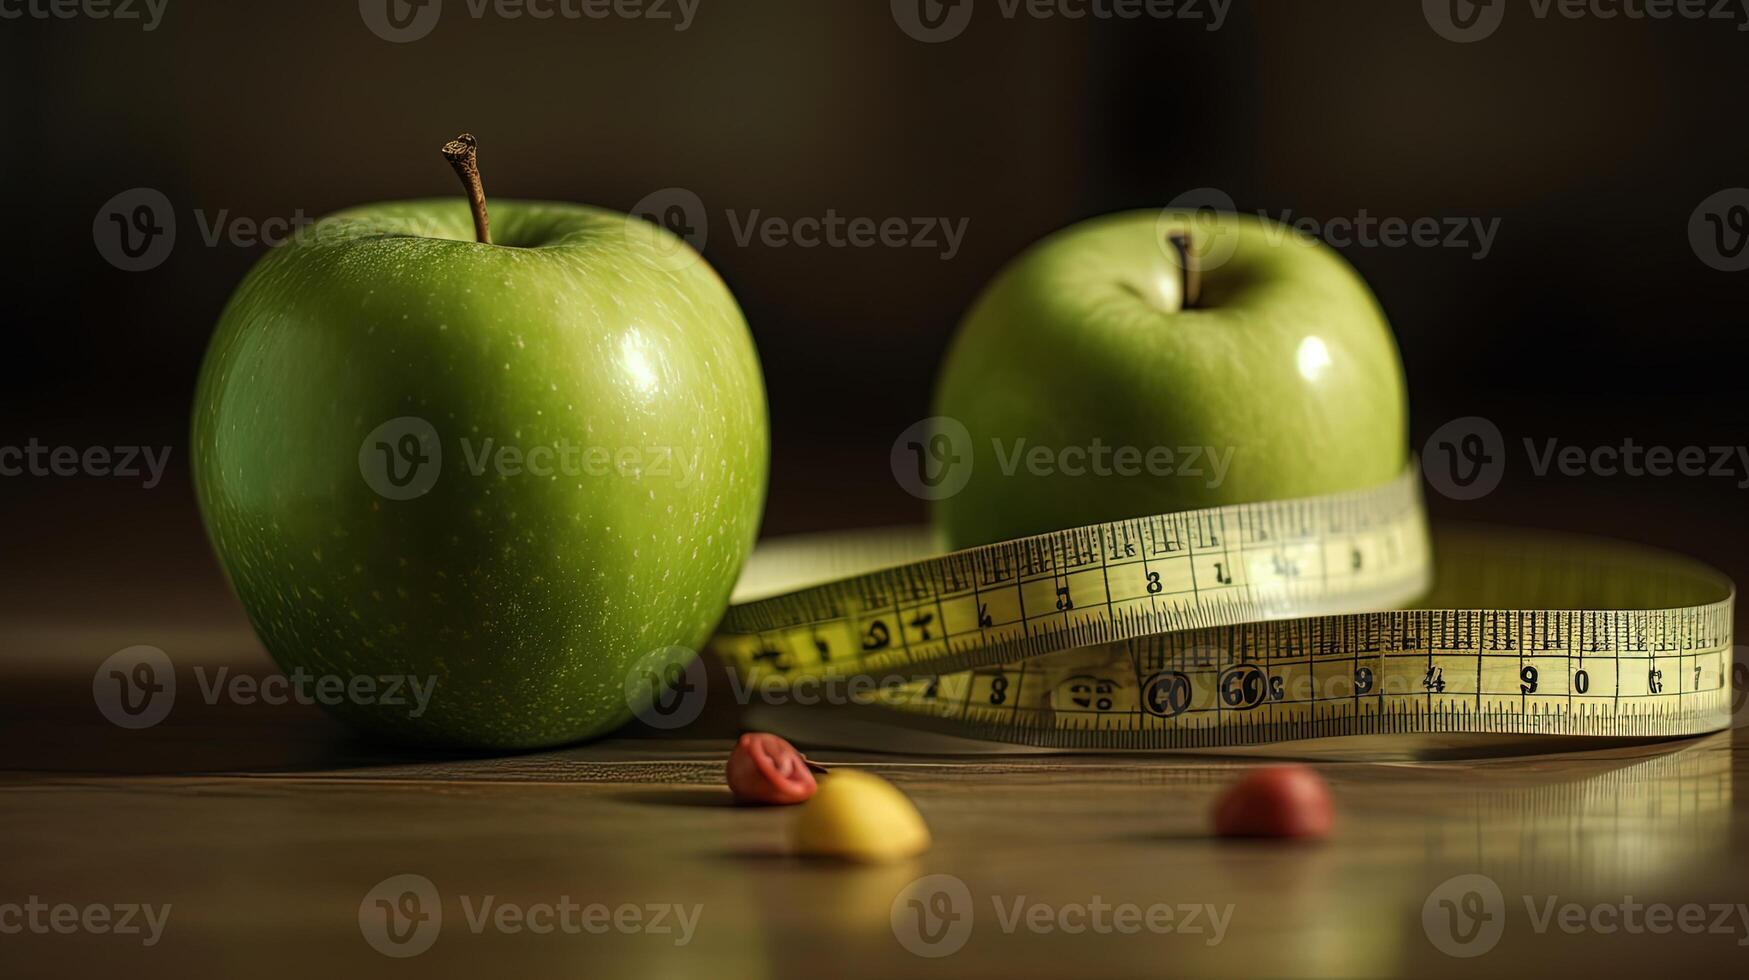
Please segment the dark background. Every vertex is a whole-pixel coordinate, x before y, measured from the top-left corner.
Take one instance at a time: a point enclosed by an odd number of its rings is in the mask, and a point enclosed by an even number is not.
[[[1689,219],[1704,198],[1749,182],[1749,129],[1743,125],[1749,39],[1733,22],[1534,18],[1517,3],[1495,36],[1465,45],[1441,38],[1413,0],[1236,0],[1221,31],[1202,21],[1007,20],[985,0],[960,38],[924,45],[899,30],[886,0],[702,0],[690,30],[641,20],[475,20],[454,0],[430,37],[396,46],[371,33],[353,0],[289,3],[170,0],[161,26],[86,20],[0,20],[3,326],[0,444],[174,445],[169,477],[153,491],[126,480],[1,478],[0,615],[68,615],[97,607],[168,616],[153,590],[167,573],[217,581],[187,480],[186,425],[199,360],[222,303],[261,249],[202,243],[193,210],[261,220],[391,198],[455,193],[436,147],[462,128],[479,134],[489,193],[629,208],[654,190],[677,186],[698,192],[714,219],[706,253],[741,299],[766,369],[775,447],[767,532],[891,524],[925,516],[888,472],[887,451],[898,432],[927,413],[934,372],[958,317],[1001,264],[1042,234],[1103,211],[1158,206],[1191,188],[1219,187],[1243,209],[1322,220],[1358,216],[1499,218],[1499,236],[1485,261],[1460,248],[1344,248],[1391,315],[1407,364],[1416,447],[1448,419],[1483,414],[1500,425],[1512,455],[1501,489],[1473,504],[1431,499],[1437,516],[1564,527],[1674,546],[1749,576],[1741,478],[1535,477],[1521,443],[1712,445],[1744,442],[1745,275],[1712,270],[1689,242]],[[739,246],[721,214],[757,211],[786,219],[825,215],[970,219],[963,250],[950,262],[933,250]],[[162,266],[134,274],[111,267],[93,246],[93,217],[115,193],[139,186],[161,189],[177,209],[178,245]]]

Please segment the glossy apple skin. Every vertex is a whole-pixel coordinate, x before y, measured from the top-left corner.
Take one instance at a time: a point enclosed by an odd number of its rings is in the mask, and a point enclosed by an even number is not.
[[[223,313],[200,374],[192,429],[193,463],[203,519],[222,566],[267,649],[283,669],[322,675],[401,675],[436,681],[429,709],[344,702],[334,710],[371,733],[414,743],[487,749],[547,746],[600,736],[632,717],[625,676],[640,656],[671,645],[698,649],[713,628],[756,536],[766,490],[769,442],[762,376],[748,328],[729,290],[709,266],[672,235],[618,214],[575,205],[492,201],[494,246],[475,243],[465,202],[441,199],[368,206],[336,214],[299,241],[273,250],[250,271]],[[443,465],[432,489],[413,500],[384,499],[362,475],[361,444],[379,424],[405,415],[426,419],[439,435]],[[641,455],[622,471],[583,459],[533,475],[489,463],[476,475],[487,438],[515,446],[648,447],[700,454],[692,480]]]
[[[966,547],[1077,526],[1211,506],[1300,497],[1368,487],[1396,478],[1406,464],[1407,410],[1401,359],[1383,313],[1363,280],[1334,250],[1282,226],[1244,215],[1147,211],[1111,215],[1076,225],[1043,240],[1006,267],[980,297],[959,328],[939,379],[934,414],[961,420],[972,437],[972,471],[964,490],[934,503],[933,518],[950,545]],[[1055,449],[1072,446],[1198,447],[1233,453],[1223,480],[1204,462],[1202,476],[1112,475],[1035,473],[1023,462],[1006,475],[992,439],[1011,457],[1018,439]],[[1201,303],[1182,311],[1179,265],[1163,234],[1174,226],[1190,227],[1208,258]]]

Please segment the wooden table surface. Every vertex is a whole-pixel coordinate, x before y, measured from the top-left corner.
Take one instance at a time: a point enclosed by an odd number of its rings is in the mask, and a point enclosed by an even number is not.
[[[901,785],[923,810],[937,841],[926,856],[875,869],[812,863],[784,855],[791,810],[731,807],[720,773],[736,719],[709,715],[677,738],[638,733],[579,748],[503,758],[409,757],[356,741],[312,706],[215,703],[183,692],[163,724],[133,732],[108,724],[92,704],[91,671],[112,651],[143,641],[174,651],[181,692],[195,690],[195,669],[271,670],[249,633],[234,623],[206,631],[42,625],[7,628],[7,710],[0,722],[0,929],[25,923],[26,903],[168,907],[157,940],[83,929],[21,928],[0,935],[0,976],[503,976],[1282,975],[1451,975],[1479,970],[1654,975],[1675,968],[1742,972],[1749,955],[1749,849],[1740,820],[1746,753],[1741,731],[1685,741],[1618,744],[1552,753],[1553,745],[1439,753],[1436,759],[1375,761],[1392,746],[1360,739],[1305,749],[1333,788],[1340,814],[1335,839],[1315,844],[1232,842],[1210,837],[1206,815],[1220,788],[1259,759],[1186,755],[911,757],[819,750],[821,762],[869,767]],[[1701,934],[1537,929],[1550,904],[1716,906]],[[543,923],[542,906],[661,907],[666,931],[538,932],[480,914],[487,901]],[[423,953],[392,959],[366,939],[387,936],[379,883],[409,873],[431,881],[430,906],[399,905],[406,878],[387,886],[394,909],[442,913]],[[1430,936],[1485,938],[1475,909],[1501,922],[1497,943],[1475,958],[1447,956]],[[957,878],[961,906],[930,897],[926,922],[910,904],[912,882],[933,874]],[[1483,875],[1501,891],[1499,905],[1464,905],[1468,884],[1434,891],[1457,875]],[[1124,934],[1159,904],[1187,931]],[[915,954],[919,923],[958,949],[936,958]]]

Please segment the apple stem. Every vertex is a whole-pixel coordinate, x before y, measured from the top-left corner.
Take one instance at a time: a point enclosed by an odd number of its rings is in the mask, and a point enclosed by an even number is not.
[[[1168,242],[1176,253],[1181,276],[1181,292],[1182,302],[1181,309],[1195,309],[1200,303],[1202,285],[1202,270],[1199,256],[1188,232],[1180,230],[1168,234]]]
[[[490,244],[491,240],[483,184],[477,162],[477,142],[473,134],[463,133],[442,147],[441,153],[449,162],[463,183],[471,208],[477,242]]]

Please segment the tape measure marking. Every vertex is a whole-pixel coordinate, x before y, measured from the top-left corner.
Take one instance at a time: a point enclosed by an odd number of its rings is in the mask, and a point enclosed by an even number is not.
[[[712,648],[751,680],[783,684],[802,678],[854,676],[881,680],[867,701],[883,717],[969,737],[1042,746],[1118,749],[1237,745],[1344,734],[1469,732],[1661,736],[1711,731],[1729,724],[1732,586],[1709,569],[1668,556],[1584,543],[1455,538],[1442,548],[1436,577],[1416,473],[1375,489],[1314,499],[1237,506],[1105,524],[909,562],[787,592],[773,581],[856,564],[832,541],[792,544],[758,554],[783,567],[749,570],[772,596],[733,604]],[[1487,599],[1469,607],[1375,612],[1421,597],[1435,576],[1443,586],[1434,599]],[[888,561],[902,550],[868,538]],[[1561,608],[1590,599],[1602,608]],[[1521,609],[1493,599],[1524,599]]]

